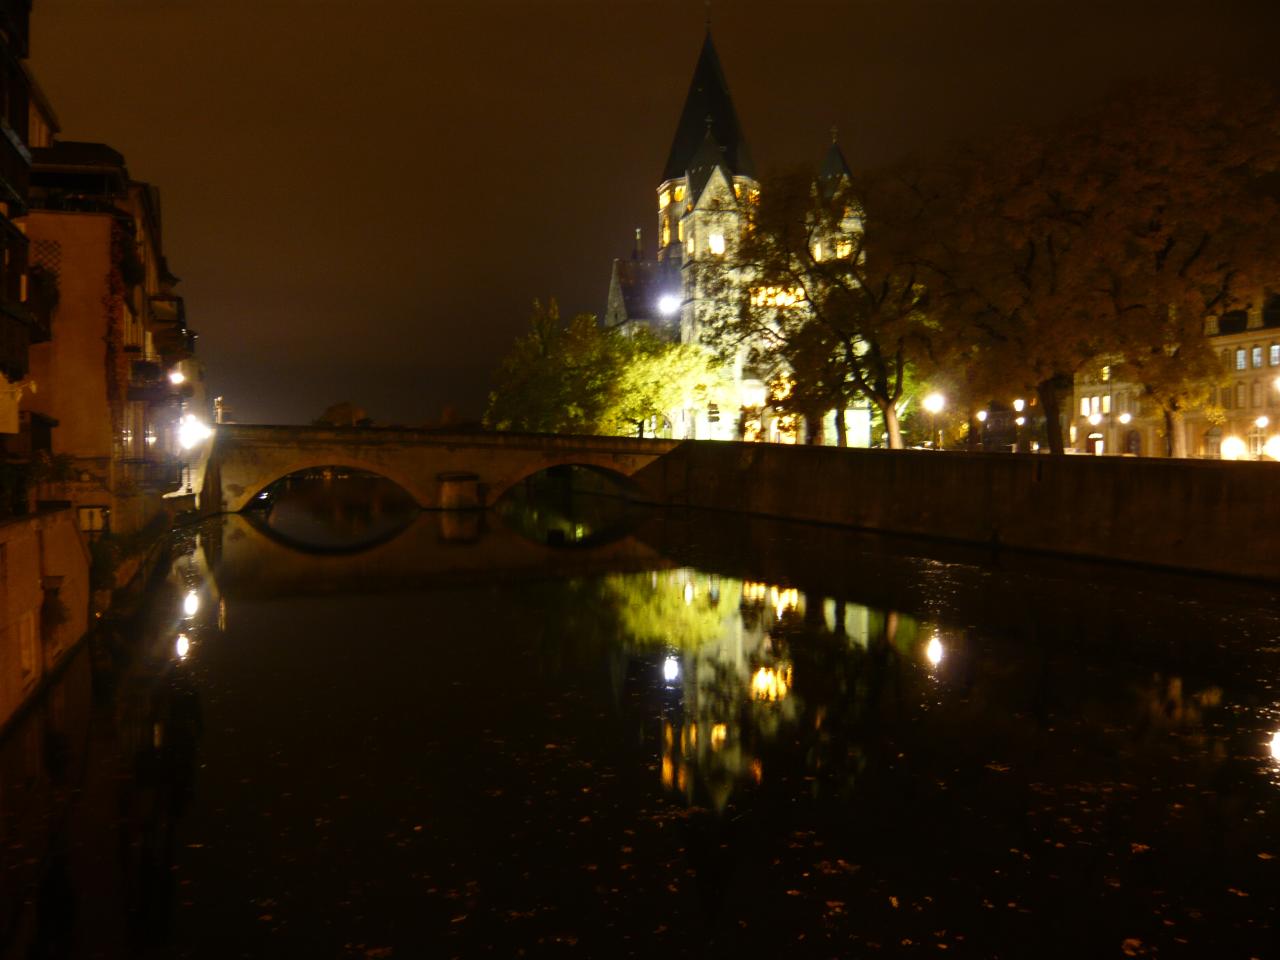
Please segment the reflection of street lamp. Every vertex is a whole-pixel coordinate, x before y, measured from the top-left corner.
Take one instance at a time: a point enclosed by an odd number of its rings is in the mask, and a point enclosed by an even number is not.
[[[1015,418],[1015,433],[1014,452],[1021,452],[1020,428],[1024,425],[1026,421],[1025,417],[1021,415],[1025,407],[1025,402],[1022,398],[1018,398],[1013,401],[1014,411],[1020,415]]]
[[[936,423],[937,414],[941,412],[945,405],[945,398],[940,392],[932,392],[924,398],[922,405],[931,417],[931,441],[935,449],[941,449],[941,440]]]

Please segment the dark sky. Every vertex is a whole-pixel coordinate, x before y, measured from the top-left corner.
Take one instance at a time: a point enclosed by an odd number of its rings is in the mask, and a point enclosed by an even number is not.
[[[243,421],[305,422],[339,399],[361,403],[380,422],[417,423],[437,418],[447,402],[469,416],[482,412],[494,363],[526,324],[532,297],[556,295],[564,312],[603,311],[611,259],[629,254],[636,225],[653,246],[657,184],[702,39],[705,10],[702,0],[466,2],[423,0],[34,0],[31,65],[59,115],[65,139],[105,140],[126,155],[132,175],[162,188],[166,246],[211,383]],[[833,122],[855,169],[998,128],[1003,121],[1052,116],[1099,95],[1115,78],[1134,73],[1193,70],[1207,63],[1274,64],[1278,3],[1015,0],[867,0],[841,3],[716,1],[713,34],[759,170],[820,160]]]

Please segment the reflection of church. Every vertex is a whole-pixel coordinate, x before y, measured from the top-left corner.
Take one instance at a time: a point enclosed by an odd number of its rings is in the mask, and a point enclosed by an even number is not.
[[[731,270],[726,283],[711,291],[694,263],[723,255],[742,227],[760,193],[754,165],[708,28],[657,191],[658,225],[656,259],[646,259],[639,228],[631,258],[614,261],[604,321],[607,327],[642,325],[663,336],[687,343],[700,343],[710,315],[720,307],[724,288],[745,290],[746,280]],[[678,438],[749,439],[794,442],[801,438],[792,418],[770,415],[768,372],[750,368],[744,348],[728,370],[724,388],[704,398],[689,398],[682,409],[670,412],[670,434]],[[846,411],[851,445],[869,445],[869,413],[865,409]],[[838,145],[833,142],[822,168],[822,177],[847,177],[850,171]],[[823,432],[829,444],[835,436],[834,423],[828,423]]]

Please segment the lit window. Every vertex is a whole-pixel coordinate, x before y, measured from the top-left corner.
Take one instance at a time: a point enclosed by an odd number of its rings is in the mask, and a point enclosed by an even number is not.
[[[1111,412],[1111,395],[1103,395],[1101,399],[1101,405],[1102,413],[1107,414]]]
[[[1269,348],[1269,364],[1272,366],[1280,365],[1280,343],[1272,343]]]
[[[813,260],[820,262],[823,258],[823,251],[821,241],[817,241],[813,244],[812,251]]]
[[[1259,368],[1263,366],[1263,348],[1260,346],[1253,346],[1251,353],[1252,366],[1255,368]]]
[[[836,257],[841,259],[850,257],[852,253],[852,242],[847,240],[842,240],[837,242],[836,247]]]
[[[1236,350],[1235,357],[1235,370],[1244,370],[1247,368],[1246,361],[1246,351],[1243,347]]]
[[[1104,365],[1100,372],[1102,381],[1107,383],[1110,379],[1111,371],[1110,365]]]
[[[677,203],[683,200],[685,196],[685,188],[683,184],[677,184],[674,189],[674,198]]]
[[[670,221],[669,217],[664,216],[662,224],[662,245],[665,246],[669,245],[671,241],[671,236]]]
[[[1090,398],[1090,413],[1098,413],[1100,408],[1100,397],[1095,395]]]
[[[683,218],[677,221],[677,238],[680,242],[684,242],[684,225]]]
[[[1087,417],[1090,413],[1088,397],[1081,397],[1080,404],[1080,415],[1083,417]]]
[[[725,253],[725,239],[722,233],[712,233],[709,237],[709,248],[711,253],[719,255]]]
[[[740,199],[742,194],[741,184],[735,182],[733,186],[734,193],[736,198]]]
[[[660,192],[658,200],[660,211],[665,209],[671,202],[671,193],[667,189]]]

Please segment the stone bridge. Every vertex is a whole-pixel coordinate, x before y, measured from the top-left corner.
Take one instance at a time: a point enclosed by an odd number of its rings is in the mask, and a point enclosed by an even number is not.
[[[207,514],[240,511],[261,491],[282,477],[304,469],[329,466],[347,467],[378,474],[398,484],[425,509],[454,509],[491,506],[508,489],[529,476],[552,467],[570,465],[589,467],[622,478],[631,478],[679,445],[676,441],[626,438],[374,428],[345,428],[220,424],[211,442],[200,493],[200,510]]]

